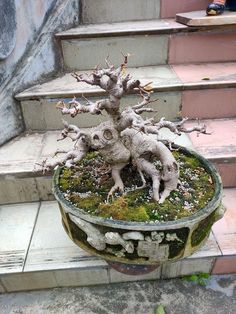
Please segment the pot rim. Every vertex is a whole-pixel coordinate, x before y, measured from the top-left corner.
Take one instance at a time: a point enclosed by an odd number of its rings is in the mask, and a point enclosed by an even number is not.
[[[62,204],[64,209],[66,213],[69,213],[91,223],[95,224],[114,228],[118,229],[133,230],[147,231],[152,230],[158,230],[175,229],[188,226],[196,223],[210,215],[211,213],[221,205],[222,195],[223,191],[221,178],[216,169],[208,160],[196,152],[188,148],[177,145],[174,146],[177,147],[184,153],[196,157],[203,165],[211,175],[215,186],[215,192],[213,197],[211,201],[202,209],[190,216],[173,221],[159,222],[150,221],[146,222],[142,222],[128,221],[118,220],[96,216],[89,215],[89,214],[78,208],[65,199],[62,193],[59,188],[59,177],[63,167],[58,167],[55,171],[53,177],[53,192],[57,201]]]

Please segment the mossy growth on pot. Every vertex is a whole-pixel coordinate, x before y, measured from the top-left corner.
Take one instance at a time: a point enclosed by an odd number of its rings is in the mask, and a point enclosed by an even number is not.
[[[180,150],[175,150],[173,154],[180,167],[179,185],[177,189],[171,192],[169,197],[163,203],[159,204],[152,198],[152,188],[151,181],[148,177],[144,179],[148,182],[145,188],[136,188],[142,185],[141,179],[134,165],[129,164],[121,171],[121,176],[126,188],[124,194],[116,193],[112,199],[107,202],[107,195],[113,184],[110,172],[110,168],[103,159],[97,152],[88,153],[84,159],[73,168],[68,168],[64,167],[59,178],[59,187],[65,198],[76,207],[92,215],[116,220],[135,221],[139,222],[144,221],[156,221],[160,222],[164,221],[177,220],[191,215],[205,207],[212,198],[214,194],[215,187],[211,176],[206,169],[196,157],[184,153]],[[158,160],[153,160],[153,164],[161,171],[162,167]]]

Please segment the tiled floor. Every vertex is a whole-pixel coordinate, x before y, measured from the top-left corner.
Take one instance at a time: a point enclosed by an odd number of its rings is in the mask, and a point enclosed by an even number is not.
[[[74,244],[68,237],[62,227],[60,213],[56,202],[28,203],[28,204],[0,206],[0,249],[1,253],[0,276],[0,282],[1,290],[13,291],[46,288],[59,286],[80,285],[85,285],[114,282],[176,277],[199,271],[204,272],[210,272],[212,268],[214,273],[221,273],[236,272],[236,207],[235,203],[236,195],[236,189],[224,189],[224,203],[227,209],[224,217],[214,225],[213,231],[204,247],[190,257],[178,262],[166,264],[149,274],[140,276],[132,276],[121,274],[109,268],[106,262],[85,252]]]
[[[29,250],[24,269],[26,271],[51,270],[73,268],[89,266],[92,261],[93,266],[103,266],[107,264],[103,261],[100,261],[76,246],[69,238],[63,228],[61,223],[61,219],[58,206],[56,202],[42,202],[40,208],[39,214],[30,245]]]
[[[24,265],[25,263],[29,245],[36,221],[37,216],[39,208],[39,203],[32,203],[30,204],[24,204],[12,205],[0,206],[0,274],[12,273],[19,272],[23,271]]]

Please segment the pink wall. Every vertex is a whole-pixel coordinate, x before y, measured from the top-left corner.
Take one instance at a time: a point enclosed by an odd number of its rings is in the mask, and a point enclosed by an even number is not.
[[[207,4],[211,2],[210,0],[161,0],[161,18],[167,18],[174,17],[178,13],[182,13],[192,11],[201,10],[205,10],[207,6]]]

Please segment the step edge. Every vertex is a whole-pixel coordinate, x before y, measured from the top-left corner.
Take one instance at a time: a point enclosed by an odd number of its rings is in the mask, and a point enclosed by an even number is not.
[[[76,262],[79,264],[75,266],[69,267],[60,267],[60,266],[52,268],[45,269],[45,267],[44,266],[41,270],[37,269],[35,270],[31,269],[27,270],[22,269],[21,271],[7,272],[1,272],[0,275],[0,280],[2,276],[18,274],[41,273],[40,272],[61,271],[70,270],[68,271],[79,270],[84,270],[98,268],[105,269],[110,267],[106,262],[106,261],[96,256],[91,256],[93,261],[96,263],[94,265],[84,266],[79,265],[80,264],[84,265],[87,261],[82,261]],[[182,261],[191,260],[208,259],[222,257],[229,257],[236,256],[234,253],[230,254],[224,255],[219,251],[219,253],[215,253],[210,255],[209,254],[198,256],[191,256],[191,255],[185,258],[179,260],[180,262]],[[99,263],[97,265],[96,262],[97,262]],[[174,261],[177,262],[179,261]]]
[[[185,33],[200,32],[216,31],[229,30],[236,27],[236,23],[227,24],[223,23],[218,25],[207,25],[209,24],[201,25],[186,25],[173,18],[164,18],[166,19],[161,19],[143,20],[133,21],[136,25],[140,24],[150,24],[150,21],[156,22],[157,21],[165,23],[170,23],[167,27],[150,26],[150,28],[143,28],[141,27],[137,29],[137,27],[132,29],[116,29],[112,30],[110,27],[125,24],[131,23],[129,22],[104,23],[88,24],[84,24],[78,27],[74,28],[64,31],[53,34],[57,39],[64,40],[84,38],[83,39],[89,38],[112,37],[135,35],[142,35],[144,34],[149,35]],[[89,31],[85,33],[80,31],[87,28],[90,25],[94,27],[94,31]],[[106,30],[95,30],[96,26],[101,28],[101,25],[107,26],[110,29]],[[78,31],[71,31],[76,29]]]
[[[165,85],[165,84],[153,87],[153,91],[156,92],[180,91],[194,90],[203,89],[232,88],[236,87],[236,81],[231,80],[229,81],[208,81],[208,82],[178,83],[169,85]],[[79,90],[72,92],[71,91],[65,92],[51,92],[34,93],[34,92],[26,94],[22,92],[14,96],[17,100],[22,101],[30,100],[51,99],[70,98],[76,96],[86,95],[88,96],[94,97],[107,94],[106,92],[101,89],[96,89],[94,88],[90,90],[86,91],[77,89]],[[135,94],[135,90],[134,92],[128,94]]]
[[[151,20],[143,20],[133,21],[137,27],[130,29],[116,29],[112,30],[112,26],[113,27],[120,25],[130,24],[130,22],[103,23],[89,24],[84,24],[78,27],[69,29],[65,31],[59,32],[54,34],[55,37],[64,40],[68,39],[85,38],[92,38],[117,36],[121,36],[151,34],[169,34],[181,32],[189,32],[198,31],[198,28],[189,27],[180,23],[176,22],[175,19],[153,19]],[[137,25],[148,24],[150,24],[151,21],[156,22],[164,22],[162,23],[168,22],[176,24],[176,26],[172,25],[168,25],[165,27],[151,26],[148,28],[143,28]],[[107,30],[96,30],[85,33],[79,31],[87,28],[88,25],[93,25],[94,29],[103,25],[110,28]],[[71,31],[76,30],[78,31]]]

